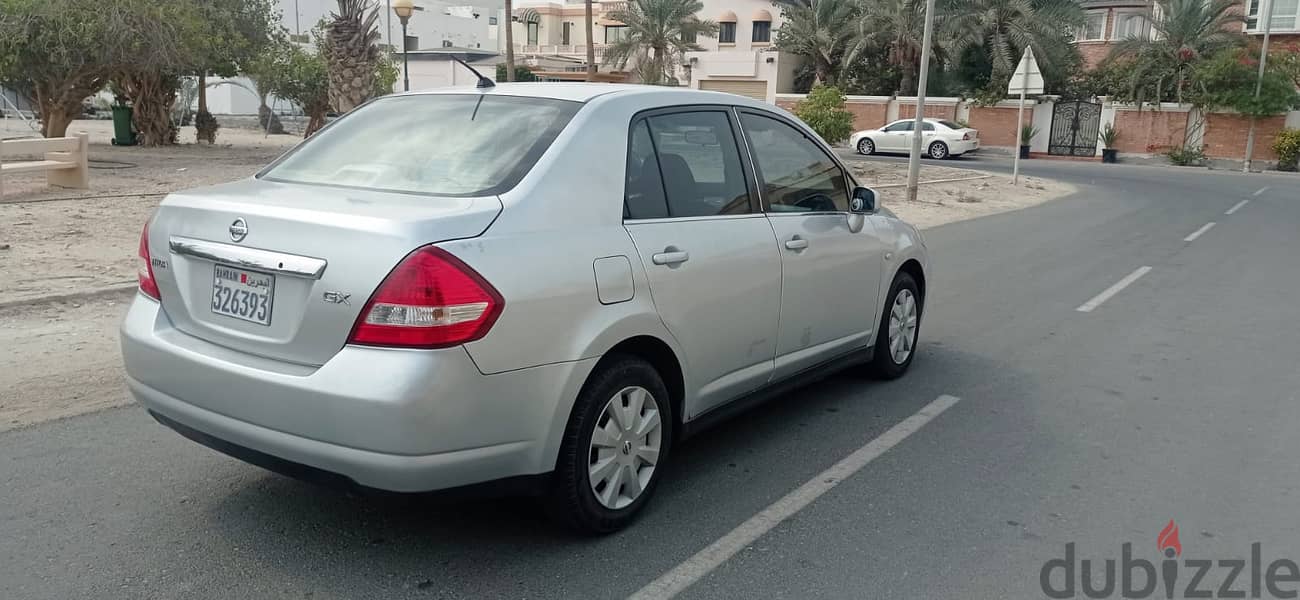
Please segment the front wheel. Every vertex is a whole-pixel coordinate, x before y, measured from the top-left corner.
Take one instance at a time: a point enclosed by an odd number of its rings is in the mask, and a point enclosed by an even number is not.
[[[862,138],[857,145],[857,152],[863,155],[869,155],[874,153],[875,149],[873,141],[868,138]]]
[[[583,387],[575,404],[562,442],[548,504],[549,511],[559,521],[579,532],[591,534],[610,533],[628,525],[649,500],[659,480],[671,444],[673,419],[670,397],[660,375],[649,363],[634,357],[614,357],[598,368]]]
[[[917,284],[910,274],[901,271],[894,279],[880,322],[870,367],[871,374],[881,379],[894,379],[903,375],[908,369],[914,357],[916,345],[919,338],[919,326],[923,305]]]
[[[946,144],[942,142],[933,142],[928,149],[928,154],[931,158],[939,160],[947,158],[949,154],[949,150]]]

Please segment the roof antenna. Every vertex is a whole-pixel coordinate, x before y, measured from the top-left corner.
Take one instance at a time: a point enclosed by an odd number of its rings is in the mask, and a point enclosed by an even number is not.
[[[466,62],[453,54],[449,57],[472,72],[478,79],[476,87],[481,89],[486,88],[491,88],[495,86],[495,82],[483,75]]]

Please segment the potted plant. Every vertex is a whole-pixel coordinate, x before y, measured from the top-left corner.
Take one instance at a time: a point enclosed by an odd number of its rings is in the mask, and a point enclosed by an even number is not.
[[[1021,126],[1021,144],[1019,148],[1019,154],[1020,158],[1025,159],[1029,158],[1031,140],[1038,132],[1037,128],[1030,124],[1026,124]]]
[[[1100,140],[1103,144],[1102,159],[1102,163],[1117,163],[1117,150],[1114,146],[1118,138],[1118,133],[1112,124],[1107,124],[1102,130],[1100,134]]]

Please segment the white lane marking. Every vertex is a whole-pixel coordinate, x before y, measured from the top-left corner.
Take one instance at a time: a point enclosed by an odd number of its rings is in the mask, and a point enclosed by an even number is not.
[[[1257,197],[1259,196],[1266,191],[1270,189],[1267,185],[1254,192],[1252,195]]]
[[[1079,312],[1090,312],[1133,283],[1150,271],[1152,267],[1146,266],[1142,266],[1082,305],[1075,309]]]
[[[1242,200],[1224,212],[1225,215],[1232,215],[1243,207],[1251,201],[1248,200]]]
[[[1210,222],[1208,223],[1186,237],[1184,239],[1185,242],[1192,242],[1216,225],[1216,222]]]
[[[942,395],[911,416],[891,428],[752,517],[718,540],[630,596],[629,600],[654,600],[670,598],[683,591],[786,519],[790,517],[920,429],[927,423],[957,403],[959,398],[948,395]]]

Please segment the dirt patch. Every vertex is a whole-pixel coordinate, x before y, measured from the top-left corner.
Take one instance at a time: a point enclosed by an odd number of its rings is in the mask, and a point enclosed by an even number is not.
[[[1011,185],[1009,176],[966,169],[923,165],[920,174],[920,181],[960,179],[959,181],[921,185],[918,190],[918,201],[906,202],[906,189],[907,165],[903,163],[854,162],[849,166],[861,184],[876,187],[882,204],[901,218],[923,229],[947,223],[1026,208],[1073,193],[1076,188],[1066,183],[1034,177],[1021,176],[1019,186]]]

